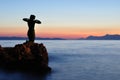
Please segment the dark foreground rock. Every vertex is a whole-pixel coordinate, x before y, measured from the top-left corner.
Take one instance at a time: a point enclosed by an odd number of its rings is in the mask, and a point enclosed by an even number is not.
[[[0,45],[0,66],[1,68],[16,70],[30,71],[34,71],[42,73],[46,73],[51,71],[51,69],[48,65],[48,54],[46,49],[42,43],[41,44],[30,42],[25,42],[27,43],[19,44],[15,45],[15,47],[1,47]]]

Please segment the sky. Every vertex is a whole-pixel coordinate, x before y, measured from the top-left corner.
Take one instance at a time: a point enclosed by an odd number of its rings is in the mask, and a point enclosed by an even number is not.
[[[33,14],[37,17],[35,18],[39,20],[43,23],[41,24],[36,24],[35,27],[36,36],[38,37],[47,38],[45,37],[51,38],[58,37],[63,38],[74,39],[84,37],[82,38],[89,36],[89,35],[100,36],[107,34],[120,34],[120,0],[0,0],[0,36],[19,36],[26,37],[28,28],[27,23],[22,20],[24,18],[29,18],[30,15]]]

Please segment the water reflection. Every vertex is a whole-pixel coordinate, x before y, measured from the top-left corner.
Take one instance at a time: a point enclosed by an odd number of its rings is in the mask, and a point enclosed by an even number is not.
[[[46,80],[46,76],[48,76],[50,74],[52,73],[43,74],[38,73],[40,72],[29,72],[31,71],[27,72],[23,71],[18,71],[8,70],[0,69],[0,80]]]

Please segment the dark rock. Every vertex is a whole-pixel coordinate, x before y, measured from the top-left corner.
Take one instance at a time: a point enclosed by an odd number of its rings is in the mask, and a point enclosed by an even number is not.
[[[1,47],[0,45],[0,66],[4,68],[11,69],[28,71],[36,71],[41,73],[45,73],[51,71],[51,69],[48,65],[48,55],[47,51],[45,47],[41,42],[41,44],[30,42],[26,42],[22,44],[18,44],[14,46],[16,47]]]

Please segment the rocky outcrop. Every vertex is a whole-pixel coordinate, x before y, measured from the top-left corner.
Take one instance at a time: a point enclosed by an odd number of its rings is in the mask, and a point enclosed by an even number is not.
[[[45,73],[51,71],[51,69],[48,65],[48,55],[47,51],[45,47],[41,42],[41,44],[30,42],[26,42],[22,44],[18,44],[14,46],[16,47],[1,47],[0,45],[0,67],[6,68],[9,69],[22,70],[27,71],[25,70],[30,71],[36,71],[41,73]]]

